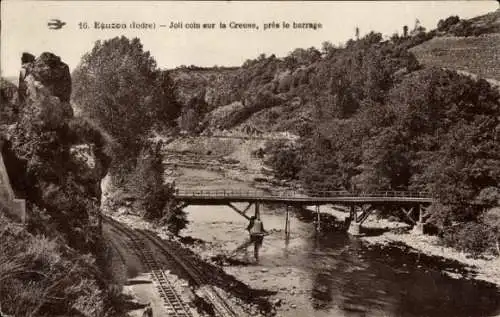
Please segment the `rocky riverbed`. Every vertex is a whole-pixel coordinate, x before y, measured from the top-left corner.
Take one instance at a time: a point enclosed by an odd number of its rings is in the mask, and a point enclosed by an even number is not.
[[[302,219],[299,212],[292,217],[292,234],[285,240],[283,206],[263,206],[261,211],[266,229],[271,233],[265,239],[261,252],[259,264],[254,262],[252,248],[228,258],[228,254],[248,238],[245,229],[248,221],[226,206],[187,206],[186,210],[190,221],[189,227],[182,232],[180,241],[207,262],[219,267],[251,288],[265,289],[271,292],[266,298],[272,305],[272,312],[279,316],[358,316],[363,313],[372,316],[394,316],[394,309],[401,310],[406,316],[439,315],[470,316],[476,309],[467,301],[484,301],[482,314],[491,316],[500,304],[495,291],[491,286],[466,282],[470,279],[483,280],[498,284],[498,263],[493,260],[473,260],[466,256],[440,246],[435,238],[402,233],[407,225],[371,216],[363,225],[371,232],[376,231],[380,234],[352,238],[338,230],[332,235],[318,236],[310,219]],[[257,187],[272,190],[284,190],[292,188],[286,184],[277,183],[257,170],[237,165],[220,170],[205,169],[201,161],[197,168],[176,166],[169,171],[169,176],[175,179],[176,186],[185,189],[236,189],[249,190]],[[332,206],[321,206],[321,212],[340,224],[348,214]],[[425,289],[436,283],[447,283],[453,287],[442,287],[420,293],[420,287]],[[250,305],[247,310],[250,315],[259,315],[258,307]],[[404,298],[398,299],[397,288],[406,293],[408,287],[412,288]],[[457,292],[465,295],[470,299],[456,302]],[[432,300],[444,301],[438,308],[433,306]],[[162,235],[166,233],[160,228],[151,228]],[[420,308],[415,311],[406,311],[415,305]],[[457,280],[458,284],[450,282],[450,276]],[[443,257],[451,258],[457,261],[448,261]],[[349,291],[340,291],[347,287]]]
[[[279,316],[345,316],[345,310],[362,309],[351,303],[338,304],[339,307],[322,310],[322,299],[318,300],[326,286],[318,286],[316,281],[311,281],[311,272],[329,271],[328,267],[332,265],[331,260],[324,260],[330,251],[319,249],[314,252],[315,246],[310,243],[315,240],[314,224],[309,221],[299,220],[297,215],[293,218],[291,238],[286,241],[283,228],[284,222],[282,206],[265,206],[261,212],[267,229],[272,233],[266,237],[261,252],[261,261],[257,265],[252,258],[252,249],[248,248],[248,253],[238,254],[229,261],[217,263],[223,265],[223,269],[250,286],[272,290],[277,293],[269,298],[274,305]],[[333,252],[337,256],[359,259],[353,261],[354,266],[341,270],[345,273],[366,269],[362,264],[363,255],[355,255],[370,249],[372,244],[377,251],[366,251],[371,253],[386,252],[396,248],[399,258],[406,253],[427,254],[436,258],[429,257],[424,264],[414,264],[414,270],[423,270],[423,274],[436,274],[450,276],[457,279],[477,279],[497,283],[498,267],[495,261],[469,259],[464,255],[454,257],[459,253],[440,247],[434,238],[426,236],[415,236],[411,234],[395,234],[393,230],[403,232],[407,225],[371,216],[364,225],[368,230],[381,232],[382,234],[351,239],[348,244]],[[244,229],[247,223],[245,219],[230,209],[222,206],[193,206],[186,208],[191,221],[189,228],[183,231],[183,236],[193,237],[204,242],[193,243],[190,247],[208,261],[213,261],[218,256],[223,258],[248,238]],[[183,169],[178,175],[177,184],[182,187],[212,189],[232,188],[251,189],[253,185],[238,179],[237,173],[233,173],[231,178],[216,172],[188,169]],[[334,208],[322,207],[320,212],[332,214],[340,223],[348,214]],[[308,254],[312,257],[319,257],[317,262],[303,264],[304,258]],[[370,312],[374,315],[387,316],[387,306],[376,312]],[[413,263],[403,263],[403,268],[410,267]],[[360,246],[349,246],[359,240]],[[457,261],[446,261],[444,256]],[[402,244],[397,245],[393,242],[405,243],[409,248]],[[393,272],[398,272],[400,268],[393,268]]]

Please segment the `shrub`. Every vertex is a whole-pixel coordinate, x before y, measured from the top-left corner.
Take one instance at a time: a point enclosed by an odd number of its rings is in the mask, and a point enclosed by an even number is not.
[[[15,225],[4,216],[0,214],[0,300],[2,313],[14,316],[76,316],[97,317],[124,316],[116,313],[123,304],[117,299],[111,300],[116,294],[104,287],[103,278],[96,265],[95,259],[89,255],[81,255],[65,245],[59,239],[49,238],[44,235],[31,235],[25,228]],[[116,310],[111,304],[116,305]]]
[[[185,212],[178,205],[175,200],[170,200],[166,205],[163,210],[163,214],[159,224],[166,225],[168,230],[175,235],[178,235],[180,231],[186,227],[188,223],[187,217]]]
[[[438,23],[437,27],[438,31],[448,31],[450,27],[456,24],[460,21],[460,18],[457,16],[450,16],[444,20],[440,20]]]
[[[491,252],[495,245],[495,236],[492,234],[487,225],[481,222],[469,222],[445,229],[443,233],[443,242],[448,245],[461,251],[469,253],[476,257],[486,252]]]
[[[136,200],[135,204],[142,216],[147,219],[157,221],[162,225],[166,225],[171,232],[176,234],[187,225],[186,215],[181,209],[177,208],[177,202],[173,199],[174,189],[173,184],[164,184],[163,178],[164,176],[163,157],[161,151],[161,143],[157,143],[159,144],[146,146],[142,151],[139,159],[134,171],[130,176],[127,185],[127,190]]]
[[[266,146],[265,153],[269,153],[269,157],[265,162],[272,167],[276,177],[283,179],[296,179],[302,167],[303,163],[302,155],[301,151],[298,147],[281,142],[272,142]]]

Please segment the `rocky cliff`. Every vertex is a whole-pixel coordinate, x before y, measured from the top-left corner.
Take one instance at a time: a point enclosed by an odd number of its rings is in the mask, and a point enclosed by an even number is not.
[[[35,59],[23,62],[19,85],[19,114],[15,123],[3,128],[0,136],[3,140],[2,153],[9,178],[16,196],[25,198],[27,202],[28,225],[35,230],[60,234],[73,248],[94,251],[100,242],[100,183],[107,171],[109,159],[105,152],[107,144],[104,136],[89,123],[80,118],[75,118],[69,102],[71,91],[71,79],[68,66],[52,53],[44,53]]]

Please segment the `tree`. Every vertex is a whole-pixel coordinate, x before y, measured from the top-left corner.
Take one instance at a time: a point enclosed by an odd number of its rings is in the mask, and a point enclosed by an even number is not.
[[[321,46],[321,52],[323,55],[327,55],[334,51],[335,50],[335,46],[329,41],[324,41]]]
[[[102,42],[98,40],[91,52],[85,54],[73,75],[74,80],[74,102],[81,108],[83,115],[96,122],[109,133],[122,146],[123,152],[115,158],[115,163],[126,160],[130,157],[135,158],[141,149],[140,141],[155,124],[172,125],[179,112],[179,107],[173,96],[173,86],[167,73],[159,71],[156,67],[156,62],[144,48],[137,37],[131,40],[123,36]]]
[[[128,179],[126,190],[135,198],[135,206],[144,218],[158,222],[162,225],[166,225],[172,233],[176,234],[187,225],[186,214],[182,209],[178,208],[178,204],[173,196],[175,188],[172,184],[164,184],[163,179],[164,175],[163,156],[161,152],[162,142],[155,144],[148,144],[141,152],[137,165],[135,169]]]
[[[302,152],[300,148],[292,145],[286,144],[283,142],[274,142],[266,146],[265,152],[269,152],[269,158],[267,162],[273,169],[276,177],[283,179],[293,179],[297,178],[299,172],[303,164],[302,159]]]
[[[403,36],[404,38],[408,37],[408,29],[409,29],[407,25],[404,25],[403,28]]]
[[[189,100],[182,110],[181,114],[178,119],[178,124],[181,129],[190,132],[200,132],[200,124],[203,119],[206,112],[208,112],[208,106],[205,100],[205,89],[202,89],[194,96]]]
[[[457,16],[451,16],[443,20],[439,20],[437,27],[438,31],[447,31],[451,28],[450,27],[456,24],[460,21],[460,18]]]

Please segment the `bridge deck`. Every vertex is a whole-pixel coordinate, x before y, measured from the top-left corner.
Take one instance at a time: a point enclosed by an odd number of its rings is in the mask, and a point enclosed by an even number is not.
[[[308,195],[303,194],[293,191],[288,191],[277,193],[272,193],[256,190],[247,191],[239,190],[178,190],[175,195],[178,200],[183,201],[189,204],[226,204],[232,202],[251,202],[274,203],[282,203],[306,205],[337,203],[432,203],[434,200],[429,193],[417,192],[390,191],[369,193],[353,193],[342,191],[315,192]]]

